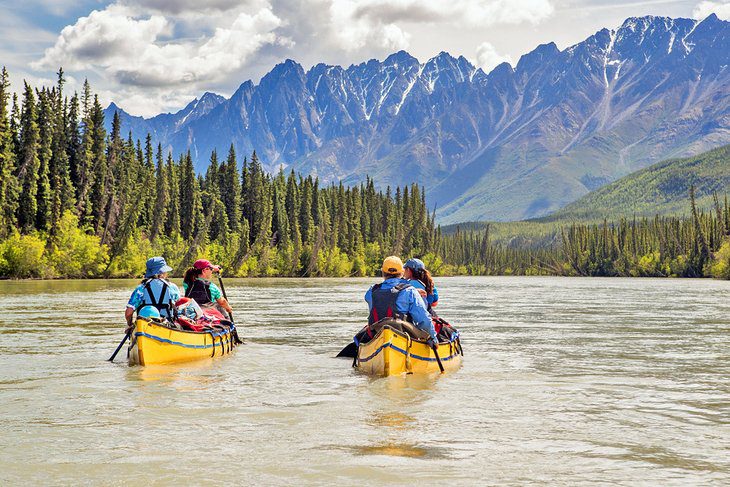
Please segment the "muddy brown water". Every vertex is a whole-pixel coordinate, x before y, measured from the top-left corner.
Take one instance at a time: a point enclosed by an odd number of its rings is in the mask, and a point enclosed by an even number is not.
[[[529,484],[701,485],[730,483],[730,281],[665,279],[471,278],[438,278],[441,315],[460,328],[466,357],[460,371],[443,376],[372,379],[352,369],[349,361],[333,358],[367,318],[363,293],[375,279],[296,279],[226,280],[226,287],[246,342],[231,356],[176,366],[128,367],[124,361],[105,362],[123,335],[123,309],[135,281],[0,281],[0,485],[165,485],[418,484],[422,485]]]

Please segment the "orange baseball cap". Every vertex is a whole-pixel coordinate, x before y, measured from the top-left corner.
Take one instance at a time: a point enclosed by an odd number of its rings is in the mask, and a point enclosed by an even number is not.
[[[388,256],[384,261],[381,270],[386,273],[391,274],[395,274],[404,272],[403,264],[400,258],[396,256]]]

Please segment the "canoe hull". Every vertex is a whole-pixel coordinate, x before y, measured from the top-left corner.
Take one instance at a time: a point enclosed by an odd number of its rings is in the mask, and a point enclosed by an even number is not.
[[[404,333],[385,326],[369,342],[358,344],[358,354],[355,364],[357,368],[369,374],[384,377],[403,374],[427,374],[440,372],[434,352],[425,342],[412,339]],[[462,354],[457,335],[448,343],[441,343],[438,348],[439,356],[446,372],[458,370],[462,363]]]
[[[186,362],[229,354],[235,346],[235,342],[232,336],[232,330],[222,331],[217,330],[210,332],[195,332],[171,329],[144,319],[138,319],[135,324],[135,328],[132,335],[132,343],[129,349],[129,365],[147,365]]]

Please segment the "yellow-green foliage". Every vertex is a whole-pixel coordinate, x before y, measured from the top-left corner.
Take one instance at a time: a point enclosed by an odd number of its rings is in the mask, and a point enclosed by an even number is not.
[[[432,275],[441,275],[444,268],[444,264],[441,258],[432,252],[431,252],[424,255],[421,260],[423,261],[425,266],[430,271]]]
[[[66,211],[60,221],[57,235],[53,242],[47,250],[47,260],[53,271],[54,276],[60,276],[72,278],[81,278],[101,275],[108,262],[108,246],[101,245],[99,237],[87,234],[78,228],[78,219],[72,212]]]
[[[659,251],[653,251],[639,258],[637,265],[638,276],[642,277],[645,276],[658,276],[665,277],[670,274],[669,266],[663,264]]]
[[[730,239],[725,239],[719,249],[714,254],[711,266],[711,272],[713,277],[724,279],[730,279]]]
[[[113,260],[108,270],[108,275],[112,277],[137,277],[143,274],[145,269],[146,260],[154,255],[151,243],[146,238],[142,238],[139,231],[135,231],[128,241],[122,252]]]
[[[21,235],[15,231],[10,237],[0,244],[0,275],[15,278],[27,278],[50,277],[50,273],[44,253],[45,247],[45,241],[36,234]]]

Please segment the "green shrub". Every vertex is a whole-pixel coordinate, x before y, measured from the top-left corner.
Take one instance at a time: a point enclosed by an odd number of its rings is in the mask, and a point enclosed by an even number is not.
[[[108,260],[108,249],[106,245],[101,245],[99,237],[87,234],[78,228],[78,219],[73,213],[66,211],[60,221],[57,234],[53,244],[47,251],[48,264],[52,267],[54,275],[67,278],[79,278],[99,276],[105,270]]]
[[[716,278],[723,279],[730,279],[730,239],[726,239],[718,250],[714,254],[710,269],[711,275]]]
[[[36,234],[22,235],[16,232],[6,240],[0,244],[0,276],[14,278],[27,278],[52,277],[52,273],[48,266],[44,253],[46,242]]]

